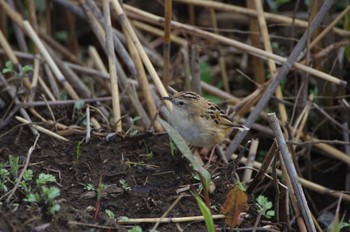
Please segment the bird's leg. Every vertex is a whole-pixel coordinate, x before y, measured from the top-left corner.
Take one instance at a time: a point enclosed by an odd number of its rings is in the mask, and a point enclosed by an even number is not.
[[[215,147],[212,147],[208,161],[205,165],[204,168],[207,169],[208,169],[212,160],[213,156],[215,152],[215,149],[217,145],[213,146]]]

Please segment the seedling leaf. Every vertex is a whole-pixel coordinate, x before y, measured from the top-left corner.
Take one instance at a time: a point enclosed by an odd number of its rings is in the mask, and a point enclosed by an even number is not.
[[[38,178],[36,179],[36,183],[38,186],[42,186],[48,184],[48,183],[52,183],[56,182],[56,180],[55,176],[54,176],[50,174],[40,173]]]
[[[19,163],[18,164],[19,160],[19,156],[15,156],[9,155],[9,159],[10,169],[11,174],[15,179],[18,175]]]
[[[110,210],[109,209],[105,209],[105,212],[110,219],[115,219],[115,217],[114,213]]]
[[[126,231],[130,232],[142,232],[142,228],[139,226],[134,226],[130,229]]]
[[[214,232],[215,230],[215,228],[212,216],[210,210],[203,201],[200,196],[196,193],[192,192],[192,194],[195,198],[198,206],[199,206],[201,212],[204,218],[207,229],[208,232]]]

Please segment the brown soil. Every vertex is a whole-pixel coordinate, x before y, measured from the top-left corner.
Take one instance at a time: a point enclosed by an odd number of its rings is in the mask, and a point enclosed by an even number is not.
[[[59,202],[61,209],[58,214],[52,218],[42,212],[40,207],[31,206],[21,201],[23,197],[20,193],[16,194],[15,202],[21,203],[16,211],[12,212],[3,205],[0,209],[1,218],[0,223],[1,231],[40,231],[41,226],[47,231],[86,231],[92,228],[93,224],[113,226],[113,223],[104,212],[106,208],[115,213],[116,217],[124,216],[132,218],[158,218],[166,211],[179,195],[175,190],[189,184],[197,184],[191,176],[191,172],[187,161],[177,153],[172,157],[170,152],[168,135],[158,135],[146,134],[132,138],[125,139],[113,137],[108,143],[105,138],[93,137],[87,144],[82,142],[79,163],[74,160],[77,144],[84,136],[69,136],[69,142],[64,142],[42,135],[39,140],[37,148],[32,155],[29,168],[33,170],[35,178],[39,173],[49,173],[55,176],[61,191]],[[5,162],[10,154],[20,156],[24,160],[29,149],[33,144],[34,138],[27,129],[17,129],[1,138],[1,161]],[[201,215],[194,198],[190,194],[184,197],[169,214],[168,217],[179,217]],[[92,184],[97,188],[100,177],[107,188],[102,194],[99,218],[95,223],[94,216],[97,196],[94,191],[83,190],[87,184]],[[215,181],[217,191],[210,197],[213,203],[219,210],[228,190],[222,178],[216,178],[221,181]],[[186,231],[205,231],[205,222],[179,224]],[[161,224],[157,230],[161,231],[177,231],[175,223]],[[125,180],[131,188],[130,192],[123,190],[120,183],[121,178]],[[145,232],[155,224],[141,224]],[[216,222],[220,228],[225,223],[221,220]],[[92,231],[107,231],[107,229],[96,228]],[[146,154],[153,152],[153,158],[147,158]],[[87,226],[73,225],[73,222],[79,222]],[[215,209],[213,213],[219,213]],[[129,160],[133,164],[128,164]]]

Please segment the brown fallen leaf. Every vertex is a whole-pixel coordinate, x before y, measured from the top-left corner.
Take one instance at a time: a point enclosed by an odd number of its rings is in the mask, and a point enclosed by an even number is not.
[[[248,203],[247,202],[248,198],[245,192],[237,185],[235,185],[230,191],[227,195],[226,199],[220,212],[226,216],[225,223],[230,226],[232,232],[234,227],[240,224],[241,222],[240,214],[245,211],[249,209]]]

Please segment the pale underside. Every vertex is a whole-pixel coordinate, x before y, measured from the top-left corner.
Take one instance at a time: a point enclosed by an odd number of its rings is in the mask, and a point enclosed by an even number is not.
[[[194,146],[203,147],[210,147],[214,145],[222,142],[232,130],[232,127],[225,126],[216,124],[213,120],[209,120],[199,114],[194,114],[190,112],[185,111],[174,108],[173,111],[170,115],[169,120],[172,125],[188,143]]]

